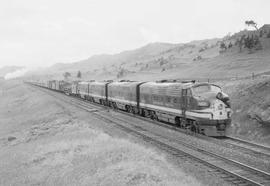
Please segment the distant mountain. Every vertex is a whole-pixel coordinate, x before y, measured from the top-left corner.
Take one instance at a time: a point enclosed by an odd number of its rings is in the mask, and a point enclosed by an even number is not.
[[[182,44],[159,43],[150,43],[150,44],[134,50],[124,51],[120,53],[112,55],[107,54],[95,55],[87,59],[72,63],[58,63],[50,67],[49,69],[53,71],[61,71],[72,70],[70,71],[78,70],[82,70],[82,71],[86,70],[90,71],[94,69],[99,69],[105,67],[105,68],[110,65],[118,65],[122,64],[131,63],[135,61],[146,59],[150,57],[152,57],[161,53],[162,52],[175,47],[182,45]]]
[[[270,70],[270,50],[269,25],[265,25],[257,31],[244,30],[232,35],[228,35],[222,38],[217,38],[194,41],[187,43],[172,44],[168,43],[151,43],[139,48],[133,50],[125,51],[112,55],[107,54],[95,55],[87,59],[71,63],[58,63],[42,71],[43,77],[61,79],[64,72],[70,72],[72,77],[76,77],[77,72],[81,70],[83,79],[87,80],[92,79],[100,80],[105,79],[121,79],[146,80],[151,80],[173,78],[219,78],[226,77],[247,76],[253,73],[262,73]],[[239,48],[238,40],[243,36],[253,38],[252,34],[257,38],[261,44],[261,48],[249,49],[245,47]],[[224,43],[226,47],[222,49],[220,45]]]
[[[5,66],[1,68],[0,69],[0,77],[4,77],[6,74],[11,73],[24,68],[25,67],[19,66]]]
[[[87,59],[72,63],[58,63],[50,67],[46,71],[46,73],[50,72],[50,78],[53,73],[55,78],[62,78],[62,74],[67,71],[72,73],[74,77],[79,70],[83,73],[83,78],[105,79],[109,78],[111,79],[120,78],[130,73],[138,73],[143,72],[150,73],[157,70],[160,72],[163,68],[168,68],[173,69],[174,67],[178,67],[178,63],[192,63],[194,58],[195,60],[200,53],[204,58],[211,58],[219,55],[218,48],[218,42],[222,39],[217,38],[211,39],[197,41],[193,41],[189,43],[184,44],[180,43],[178,44],[164,43],[157,42],[148,44],[144,46],[133,50],[125,51],[113,55],[105,54],[99,55],[95,55]],[[201,52],[209,48],[215,48],[207,51],[201,54]]]

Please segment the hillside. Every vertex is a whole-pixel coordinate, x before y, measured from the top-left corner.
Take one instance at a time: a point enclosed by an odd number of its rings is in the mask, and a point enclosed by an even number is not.
[[[69,64],[61,63],[56,64],[49,68],[50,70],[55,71],[72,71],[76,70],[87,71],[92,71],[103,70],[107,68],[109,66],[113,67],[131,63],[142,60],[146,60],[152,57],[157,55],[162,52],[178,46],[177,44],[161,43],[150,43],[150,44],[134,50],[126,51],[117,54],[111,55],[107,54],[95,55],[87,59]]]
[[[64,72],[70,72],[74,78],[78,71],[81,71],[85,80],[90,79],[95,79],[99,80],[108,79],[124,79],[151,80],[172,78],[215,79],[240,77],[249,76],[253,73],[264,73],[270,69],[270,65],[269,61],[270,55],[270,38],[268,37],[270,29],[267,25],[256,31],[244,30],[232,35],[228,35],[222,38],[217,38],[191,42],[183,44],[157,43],[151,43],[135,50],[126,51],[112,55],[106,54],[96,55],[84,60],[68,64],[60,63],[54,65],[43,71],[47,78],[56,78],[61,79]],[[257,37],[261,47],[255,46],[251,49],[244,46],[239,47],[239,41],[243,37]],[[220,48],[223,42],[226,48]]]
[[[233,113],[232,117],[233,121],[229,131],[230,135],[235,135],[249,140],[253,140],[265,143],[265,144],[270,145],[270,98],[269,94],[270,88],[270,79],[269,75],[263,75],[252,78],[237,79],[228,81],[219,81],[217,82],[230,97],[232,105]]]

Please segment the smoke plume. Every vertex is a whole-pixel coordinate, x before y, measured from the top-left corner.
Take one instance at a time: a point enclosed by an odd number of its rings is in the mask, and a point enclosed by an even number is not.
[[[12,79],[20,77],[26,74],[29,70],[28,68],[22,68],[24,69],[19,69],[13,72],[7,73],[4,78],[7,80],[10,79]]]

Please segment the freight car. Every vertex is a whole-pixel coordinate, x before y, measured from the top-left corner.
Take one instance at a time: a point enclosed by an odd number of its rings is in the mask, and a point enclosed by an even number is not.
[[[103,81],[105,82],[88,81],[90,82],[73,82],[72,87],[72,95],[78,96],[84,99],[101,104],[106,105],[107,105],[108,101],[108,86],[109,82]]]
[[[71,93],[72,87],[71,88],[72,84],[72,83],[61,80],[60,82],[59,80],[59,90],[58,91],[62,92],[68,95],[72,94]]]
[[[78,85],[79,81],[73,81],[71,85],[71,95],[74,96],[78,97],[79,95]]]

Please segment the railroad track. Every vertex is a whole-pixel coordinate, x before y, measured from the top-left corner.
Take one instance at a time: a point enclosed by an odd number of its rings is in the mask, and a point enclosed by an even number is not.
[[[238,150],[240,149],[253,155],[262,157],[263,156],[266,158],[270,158],[270,147],[265,146],[253,143],[241,139],[225,136],[227,137],[219,138],[214,138],[210,137],[200,134],[193,133],[185,129],[179,128],[172,124],[166,122],[153,120],[149,118],[142,117],[134,114],[119,110],[115,110],[113,111],[123,113],[126,115],[132,116],[144,121],[148,122],[173,130],[184,133],[188,135],[191,135],[200,139],[208,141],[214,143],[218,145],[221,145],[227,148],[232,148],[230,149]],[[76,98],[84,102],[88,102],[93,105],[93,104],[99,107],[101,106],[100,104],[87,101],[81,98]]]
[[[263,155],[268,157],[269,159],[270,157],[270,147],[258,144],[248,141],[233,137],[227,136],[221,139],[219,139],[226,143],[236,146],[240,148],[252,151],[256,154],[259,155]]]
[[[205,150],[184,142],[176,139],[169,136],[165,136],[159,133],[154,133],[153,131],[143,127],[139,126],[134,122],[119,118],[114,116],[108,112],[107,113],[103,106],[90,104],[82,100],[67,96],[63,97],[63,94],[57,93],[53,93],[51,90],[50,95],[58,98],[70,103],[75,106],[85,110],[91,113],[98,118],[114,125],[118,128],[149,143],[153,144],[157,146],[161,149],[169,153],[178,158],[184,159],[201,164],[207,166],[209,171],[219,175],[223,179],[237,185],[270,185],[270,173],[266,172],[260,170],[241,163],[236,161]]]

